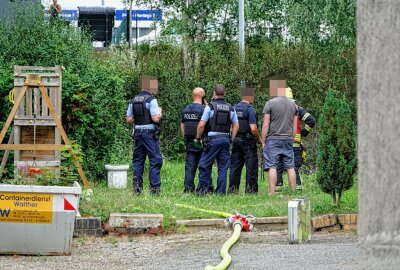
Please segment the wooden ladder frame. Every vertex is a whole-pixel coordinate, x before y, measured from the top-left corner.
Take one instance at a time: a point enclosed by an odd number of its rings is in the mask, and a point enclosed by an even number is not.
[[[0,150],[29,150],[33,151],[38,150],[47,150],[52,151],[61,150],[67,145],[71,145],[71,142],[70,142],[52,103],[43,84],[39,75],[35,74],[29,74],[20,93],[17,98],[5,124],[2,129],[0,135]],[[7,131],[11,124],[27,91],[28,87],[38,87],[41,93],[53,119],[59,131],[62,138],[66,145],[60,144],[1,144],[2,143]],[[74,163],[81,178],[86,189],[90,189],[90,185],[82,168],[80,163],[76,159]],[[74,154],[70,148],[69,150],[73,156]]]

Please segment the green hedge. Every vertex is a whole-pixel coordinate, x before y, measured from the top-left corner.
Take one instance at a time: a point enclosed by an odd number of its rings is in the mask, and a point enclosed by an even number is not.
[[[15,25],[0,24],[0,92],[2,98],[0,106],[0,123],[4,122],[12,106],[7,101],[8,92],[12,89],[13,65],[41,65],[46,66],[63,65],[65,69],[63,76],[63,124],[69,136],[82,146],[84,154],[84,168],[90,179],[95,181],[105,179],[104,164],[110,161],[112,156],[128,161],[132,152],[130,137],[130,126],[125,124],[124,119],[128,102],[140,89],[140,79],[143,74],[156,75],[159,81],[158,101],[164,112],[161,141],[163,155],[170,159],[182,159],[184,151],[184,145],[178,129],[182,110],[191,100],[191,92],[194,87],[201,86],[206,90],[207,98],[211,98],[213,85],[217,83],[225,84],[227,91],[227,100],[233,104],[240,100],[240,82],[243,77],[247,84],[255,86],[258,91],[254,105],[261,119],[262,108],[269,97],[264,82],[272,75],[285,73],[289,86],[293,89],[296,100],[318,119],[327,89],[331,88],[343,94],[349,101],[352,111],[352,118],[355,119],[356,89],[355,48],[332,49],[312,46],[305,44],[286,44],[269,41],[250,42],[246,50],[246,65],[241,65],[236,42],[207,42],[195,44],[199,59],[199,65],[191,71],[190,75],[184,75],[182,47],[165,41],[160,41],[154,45],[141,45],[138,49],[116,48],[103,52],[92,52],[88,35],[81,31],[64,25],[50,25],[44,21],[43,16],[40,12],[32,18],[20,16]],[[310,169],[314,170],[318,129],[314,134],[310,135],[306,142],[309,149]]]

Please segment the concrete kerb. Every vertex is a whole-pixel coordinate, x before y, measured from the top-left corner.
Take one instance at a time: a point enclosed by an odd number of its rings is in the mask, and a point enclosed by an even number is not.
[[[103,225],[104,233],[121,235],[138,234],[146,233],[151,234],[158,234],[164,232],[163,225],[163,215],[159,214],[141,214],[111,213],[109,222]],[[315,217],[311,221],[313,231],[331,232],[338,231],[357,231],[357,226],[358,214],[329,214]],[[214,219],[176,220],[177,233],[194,232],[216,229],[226,229],[225,223],[225,219],[218,218]],[[256,231],[284,231],[288,229],[288,217],[259,217],[250,219]],[[74,235],[76,237],[85,235],[102,236],[101,231],[98,225],[101,221],[100,218],[78,218],[76,224]],[[88,224],[97,224],[91,226]]]
[[[347,231],[357,231],[357,222],[358,214],[328,214],[312,218],[312,227],[314,231],[323,231],[330,232],[342,230]],[[176,225],[178,232],[194,232],[212,229],[219,229],[226,228],[225,223],[225,219],[199,219],[195,220],[177,220]],[[256,230],[263,231],[284,231],[288,229],[288,217],[261,217],[259,218],[249,218]]]
[[[112,233],[120,235],[129,234],[138,234],[142,233],[157,234],[164,232],[163,224],[164,216],[161,214],[143,214],[121,213],[111,213],[108,223],[105,226],[105,232]]]
[[[225,223],[225,219],[198,219],[194,220],[177,220],[176,225],[178,232],[181,231],[195,232],[200,231],[212,229],[225,229],[226,227]],[[253,225],[256,230],[265,231],[280,231],[287,230],[288,218],[286,217],[262,217],[258,218],[249,218]]]

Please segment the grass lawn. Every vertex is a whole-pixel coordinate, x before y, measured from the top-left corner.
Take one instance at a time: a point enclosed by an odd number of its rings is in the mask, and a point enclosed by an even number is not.
[[[158,197],[150,196],[149,191],[148,172],[146,168],[144,184],[145,191],[143,196],[133,196],[131,178],[126,190],[111,190],[106,187],[106,181],[93,186],[94,194],[90,201],[81,199],[80,209],[82,216],[100,216],[104,222],[108,220],[110,212],[143,213],[160,213],[164,215],[164,227],[170,231],[175,229],[175,220],[180,219],[215,218],[215,215],[175,206],[179,203],[211,210],[233,213],[237,211],[245,215],[251,214],[257,217],[287,216],[287,204],[290,199],[299,198],[308,198],[311,202],[313,216],[326,213],[358,213],[357,192],[357,184],[342,196],[342,204],[340,209],[331,206],[331,196],[320,191],[314,175],[302,175],[304,191],[290,193],[287,187],[287,179],[284,183],[285,188],[281,195],[268,196],[267,176],[264,181],[259,180],[259,195],[244,195],[244,175],[243,173],[240,195],[212,196],[201,197],[194,195],[183,194],[184,163],[172,162],[165,162],[162,169],[162,194]],[[216,166],[213,170],[214,187],[216,185]],[[199,183],[196,178],[195,183]]]

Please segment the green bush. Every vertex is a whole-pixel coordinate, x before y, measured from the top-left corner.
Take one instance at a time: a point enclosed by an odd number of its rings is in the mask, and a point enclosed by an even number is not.
[[[105,180],[105,173],[104,164],[110,161],[113,152],[118,152],[124,161],[128,161],[131,150],[128,127],[124,124],[124,119],[126,107],[125,94],[125,76],[117,55],[100,57],[92,51],[90,37],[87,33],[68,25],[61,21],[52,25],[44,19],[42,10],[22,10],[14,24],[0,23],[0,93],[2,97],[0,107],[0,124],[4,123],[13,105],[7,101],[8,93],[13,87],[13,65],[51,66],[60,65],[65,67],[63,74],[62,88],[63,102],[62,114],[63,125],[70,139],[81,146],[84,154],[83,166],[87,175],[90,180]]]
[[[130,139],[131,127],[125,124],[124,118],[129,100],[140,91],[140,80],[143,74],[158,76],[159,84],[158,102],[163,109],[163,120],[161,138],[162,152],[165,158],[181,160],[184,154],[184,143],[179,130],[179,124],[182,110],[191,100],[191,90],[197,86],[203,87],[206,91],[207,99],[211,98],[213,85],[217,83],[225,84],[227,91],[227,101],[235,105],[240,99],[240,83],[242,79],[257,89],[254,105],[261,121],[263,105],[269,99],[265,83],[270,76],[278,73],[286,75],[288,84],[293,90],[294,96],[298,103],[316,117],[318,123],[325,94],[327,89],[332,89],[340,93],[348,99],[351,107],[351,118],[355,119],[356,89],[355,46],[336,49],[312,46],[305,43],[285,43],[260,39],[247,45],[245,65],[241,64],[237,43],[233,41],[204,41],[194,44],[198,57],[198,63],[189,73],[185,74],[181,47],[162,40],[153,45],[144,44],[133,50],[123,47],[110,49],[104,52],[95,52],[91,49],[90,38],[84,31],[68,26],[63,23],[51,25],[43,19],[43,15],[40,11],[27,16],[19,16],[15,24],[0,23],[0,123],[3,124],[11,109],[11,105],[7,100],[8,93],[13,87],[13,65],[26,65],[47,66],[62,65],[66,68],[63,73],[63,124],[69,137],[82,147],[84,158],[83,166],[90,180],[95,181],[105,179],[104,164],[117,155],[122,156],[125,162],[131,160],[132,144]],[[308,149],[308,171],[312,172],[315,168],[315,163],[320,129],[318,125],[316,129],[305,141]]]
[[[331,195],[335,205],[340,206],[340,202],[343,192],[349,189],[353,186],[357,163],[356,154],[356,132],[353,121],[351,117],[351,112],[350,107],[345,98],[336,96],[332,90],[327,93],[319,123],[321,132],[318,145],[317,172],[317,180],[322,191]]]

